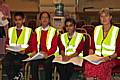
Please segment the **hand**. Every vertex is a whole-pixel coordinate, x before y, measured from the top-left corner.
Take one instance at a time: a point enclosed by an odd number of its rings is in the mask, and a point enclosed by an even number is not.
[[[42,52],[42,53],[44,56],[46,60],[48,58],[48,54],[46,52]]]
[[[109,61],[111,59],[108,57],[103,57],[101,60],[104,62]]]
[[[7,19],[7,16],[3,16],[2,19],[3,21]]]
[[[94,53],[93,49],[89,49],[89,55],[92,55]]]
[[[37,53],[30,53],[29,57],[31,58]]]
[[[25,54],[25,50],[23,50],[18,53],[22,54]]]
[[[71,59],[70,58],[69,56],[62,56],[62,61],[66,61],[65,62]]]

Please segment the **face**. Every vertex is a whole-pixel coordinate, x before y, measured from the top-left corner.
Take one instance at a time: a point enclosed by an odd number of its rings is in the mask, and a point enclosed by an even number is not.
[[[100,20],[103,25],[105,25],[110,24],[112,16],[108,15],[104,13],[103,13],[101,14],[100,15]]]
[[[49,18],[47,13],[43,13],[41,17],[41,23],[43,27],[45,27],[49,25]]]
[[[75,29],[75,27],[73,23],[69,22],[66,23],[66,27],[65,27],[67,32],[70,34],[74,33]]]
[[[17,27],[17,28],[21,28],[23,24],[25,21],[21,16],[15,16],[15,23]]]

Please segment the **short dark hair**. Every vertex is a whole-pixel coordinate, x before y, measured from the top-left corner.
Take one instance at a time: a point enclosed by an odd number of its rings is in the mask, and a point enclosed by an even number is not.
[[[70,23],[74,24],[75,27],[76,23],[74,19],[72,18],[67,18],[65,21],[65,27],[67,22],[72,22]]]
[[[39,19],[41,20],[42,15],[45,13],[48,15],[49,21],[50,19],[50,14],[46,11],[42,12],[41,11]]]
[[[22,16],[20,17],[24,18],[24,14],[21,12],[17,12],[13,15],[16,16]]]

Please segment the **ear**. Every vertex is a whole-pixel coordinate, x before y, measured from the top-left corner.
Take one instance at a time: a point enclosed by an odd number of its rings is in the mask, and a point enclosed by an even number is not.
[[[76,26],[75,24],[75,28],[76,30]]]
[[[23,20],[23,23],[25,23],[25,17]]]
[[[112,16],[110,16],[110,21],[112,18]]]

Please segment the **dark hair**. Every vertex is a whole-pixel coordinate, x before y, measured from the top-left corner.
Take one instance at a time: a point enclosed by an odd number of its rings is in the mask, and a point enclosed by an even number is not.
[[[41,20],[42,15],[45,13],[48,15],[49,21],[50,19],[50,14],[48,12],[44,11],[45,12],[41,12],[40,15],[39,19]]]
[[[16,12],[14,16],[22,16],[20,17],[24,18],[24,14],[21,12]]]
[[[65,21],[65,27],[67,22],[72,22],[70,23],[74,24],[75,27],[76,23],[74,19],[72,18],[67,18]]]

